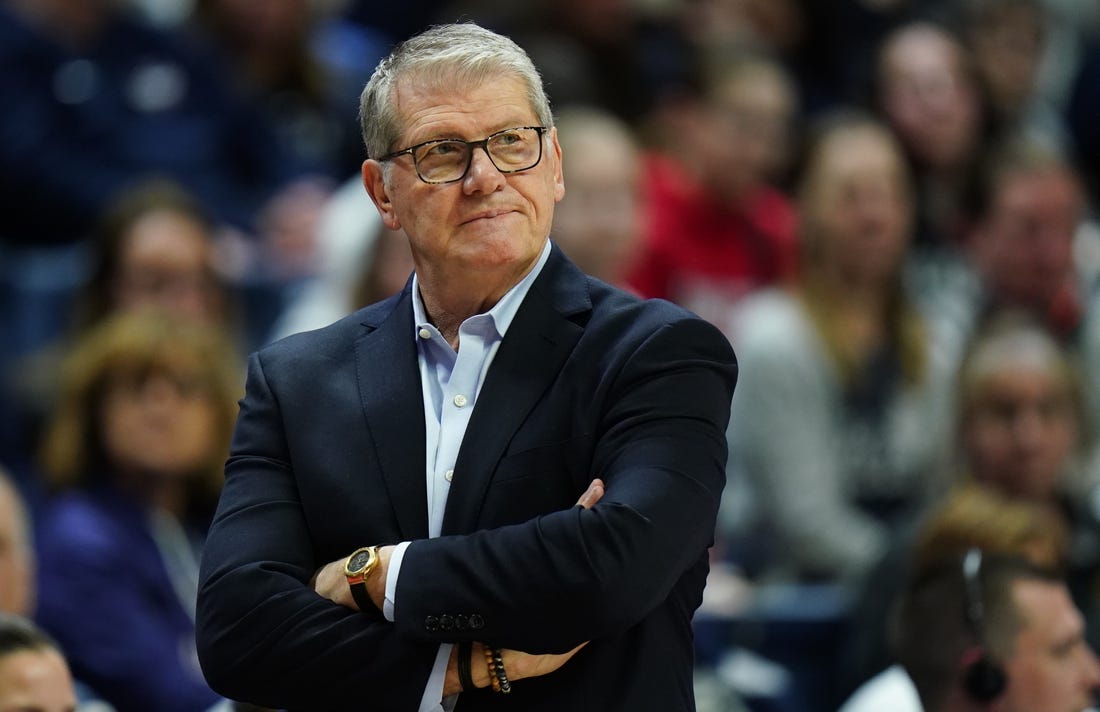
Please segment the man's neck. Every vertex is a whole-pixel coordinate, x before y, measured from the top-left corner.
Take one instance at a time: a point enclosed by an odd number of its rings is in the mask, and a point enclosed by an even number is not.
[[[419,293],[429,320],[457,352],[460,325],[469,317],[485,313],[492,309],[508,291],[521,282],[538,260],[519,269],[502,272],[482,273],[442,274],[436,271],[418,269],[417,274]]]

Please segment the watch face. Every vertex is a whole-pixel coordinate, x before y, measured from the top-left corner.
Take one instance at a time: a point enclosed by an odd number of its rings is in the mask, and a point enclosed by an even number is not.
[[[350,572],[360,572],[366,567],[371,558],[371,552],[367,550],[363,550],[355,553],[349,561],[347,565],[347,570]]]

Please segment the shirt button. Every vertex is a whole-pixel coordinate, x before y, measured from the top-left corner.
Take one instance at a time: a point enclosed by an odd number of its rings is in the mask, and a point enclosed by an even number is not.
[[[426,340],[431,338],[431,332],[426,328],[421,328],[418,333],[420,338]]]
[[[454,472],[453,469],[450,469],[445,472],[444,477],[446,481],[450,482],[452,481]]]
[[[466,396],[459,394],[454,397],[453,401],[454,405],[460,408],[464,407],[468,403]]]

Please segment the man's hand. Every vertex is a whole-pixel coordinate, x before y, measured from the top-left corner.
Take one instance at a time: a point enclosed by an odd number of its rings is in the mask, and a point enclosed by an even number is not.
[[[566,653],[534,655],[515,650],[505,649],[501,651],[502,659],[506,673],[511,683],[521,679],[549,674],[562,666],[587,644],[587,640]],[[485,647],[480,643],[475,642],[472,647],[471,656],[471,677],[476,689],[485,688],[492,685],[484,653]],[[457,657],[460,647],[456,644],[452,650],[445,677],[443,696],[446,697],[463,691],[457,672]]]

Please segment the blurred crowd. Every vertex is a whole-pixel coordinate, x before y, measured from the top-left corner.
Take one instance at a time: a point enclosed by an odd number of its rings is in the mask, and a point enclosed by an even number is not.
[[[982,527],[1021,506],[1059,536],[1050,545],[1093,647],[1100,643],[1100,196],[1100,1],[1086,0],[547,0],[511,4],[468,0],[0,0],[0,382],[0,594],[0,611],[33,618],[66,656],[80,697],[119,711],[229,709],[205,686],[194,654],[193,619],[198,556],[217,495],[248,352],[284,335],[320,326],[403,288],[413,266],[405,238],[383,226],[359,183],[358,93],[378,61],[395,43],[433,23],[470,19],[515,38],[539,66],[555,111],[567,185],[550,237],[588,273],[641,295],[676,301],[723,328],[738,354],[740,372],[729,432],[728,480],[706,597],[697,618],[699,709],[829,712],[906,653],[889,636],[902,586],[936,554],[973,547],[1029,553],[1008,527]]]

